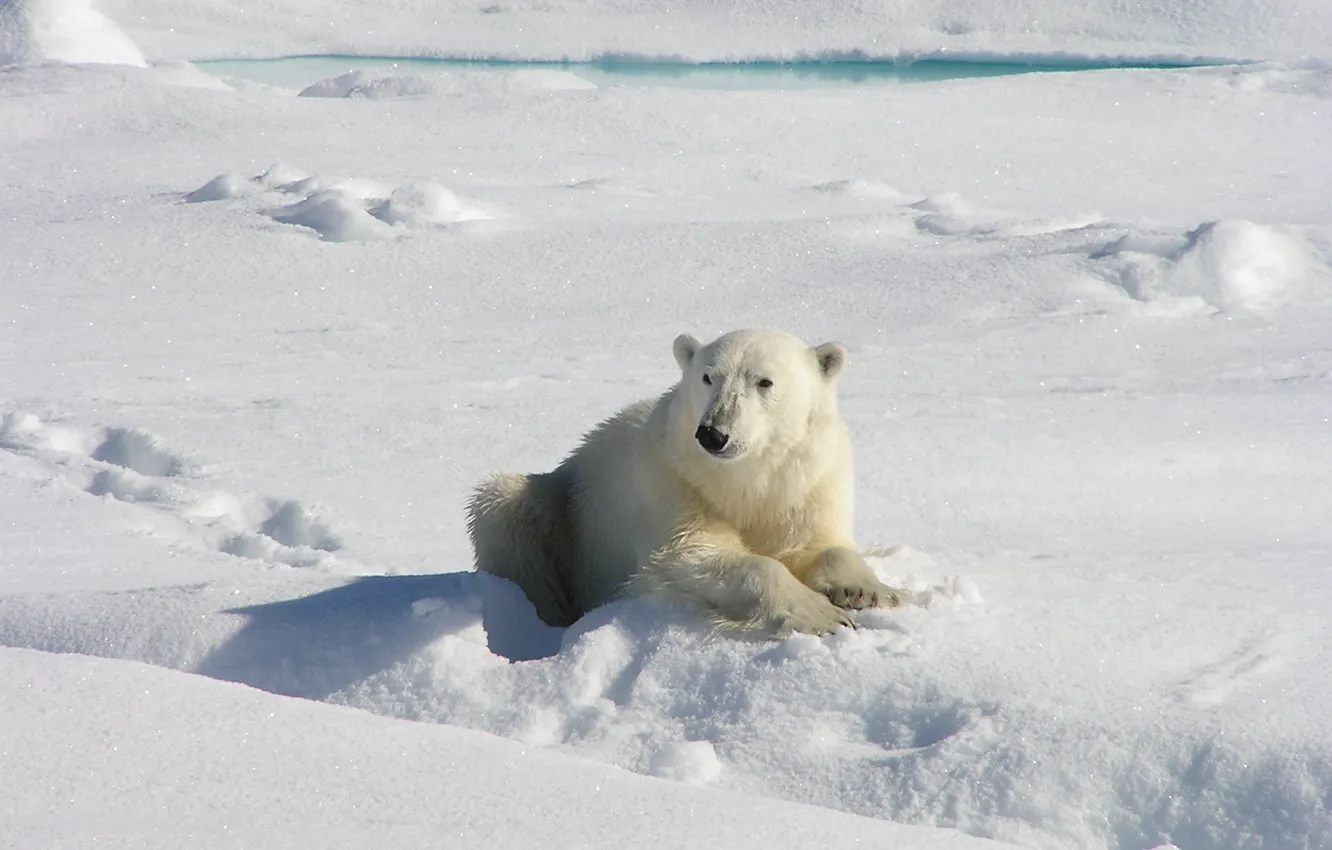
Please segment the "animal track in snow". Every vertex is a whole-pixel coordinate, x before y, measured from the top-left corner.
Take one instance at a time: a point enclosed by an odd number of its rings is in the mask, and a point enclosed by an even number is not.
[[[848,234],[865,240],[893,236],[907,238],[923,236],[936,239],[964,237],[970,241],[1007,239],[1017,237],[1059,234],[1091,227],[1104,222],[1103,216],[1093,213],[1030,219],[1025,219],[1004,211],[978,208],[955,192],[944,192],[931,195],[911,195],[881,181],[854,178],[830,181],[806,187],[830,199],[843,199],[863,203],[885,214],[869,222],[852,225]]]
[[[183,467],[180,459],[157,446],[152,437],[140,431],[120,428],[107,429],[101,443],[91,452],[91,458],[129,470],[144,476],[157,477],[179,475]]]
[[[293,501],[269,502],[274,512],[261,524],[259,532],[285,546],[295,547],[306,546],[325,551],[334,551],[342,546],[331,534],[324,525],[310,519],[301,505]]]
[[[176,522],[184,540],[202,548],[241,557],[296,566],[323,565],[343,544],[330,528],[297,501],[245,496],[210,489],[192,471],[186,459],[162,447],[152,435],[134,428],[80,428],[49,422],[31,413],[17,411],[0,419],[0,449],[33,458],[42,463],[53,480],[62,479],[93,496],[136,506]]]
[[[1288,304],[1313,277],[1325,279],[1329,271],[1310,241],[1298,228],[1273,226],[1244,220],[1204,221],[1191,229],[1151,227],[1112,222],[1095,213],[1024,219],[1006,211],[978,208],[953,191],[912,197],[885,183],[856,178],[830,181],[803,188],[838,203],[839,210],[861,210],[836,225],[834,232],[858,242],[879,243],[886,239],[964,240],[973,249],[981,243],[1008,243],[1023,256],[1074,255],[1095,281],[1092,286],[1124,303],[1125,295],[1151,316],[1210,316],[1222,312],[1262,312]]]
[[[104,470],[96,472],[85,491],[94,496],[109,496],[120,501],[133,503],[142,502],[162,502],[166,498],[162,489],[149,482],[138,481],[115,470]]]
[[[297,567],[318,562],[318,552],[333,552],[341,549],[341,543],[324,524],[312,519],[298,502],[272,500],[267,503],[268,516],[253,531],[234,535],[223,541],[221,551],[236,556],[284,562]]]
[[[233,172],[221,174],[181,198],[187,203],[207,203],[238,199],[249,200],[259,212],[280,223],[305,227],[316,231],[322,240],[332,242],[390,240],[418,231],[493,218],[493,214],[461,198],[443,186],[430,181],[414,181],[395,186],[355,178],[335,180],[309,176],[285,166],[277,165],[258,175],[247,177]]]
[[[938,698],[914,704],[900,711],[887,712],[877,715],[864,731],[868,742],[879,748],[878,756],[898,757],[922,751],[956,738],[979,726],[983,714],[977,707]]]
[[[628,181],[612,177],[589,177],[570,180],[561,184],[565,188],[573,190],[594,193],[643,197],[654,197],[664,193],[660,191],[643,187]]]
[[[1246,688],[1253,679],[1260,678],[1267,672],[1283,666],[1291,656],[1290,646],[1293,642],[1291,634],[1279,633],[1248,642],[1228,657],[1202,669],[1195,678],[1185,683],[1185,694],[1191,702],[1201,705],[1217,705],[1226,700],[1234,690]]]

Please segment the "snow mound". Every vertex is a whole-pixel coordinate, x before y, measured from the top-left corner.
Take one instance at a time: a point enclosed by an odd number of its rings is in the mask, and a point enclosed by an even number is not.
[[[819,846],[831,831],[846,844],[937,850],[999,850],[1006,845],[953,832],[905,826],[718,790],[656,780],[459,729],[392,720],[126,662],[0,648],[0,663],[12,688],[0,703],[0,751],[6,754],[0,789],[7,806],[4,838],[11,847],[143,847],[145,835],[157,847],[318,847],[330,850],[440,846],[446,828],[450,847],[676,848],[680,847],[789,848]],[[514,801],[521,801],[522,817],[513,817]]]
[[[369,70],[355,70],[311,84],[300,91],[298,96],[322,98],[361,98],[373,100],[387,100],[405,98],[422,98],[474,93],[537,91],[573,91],[597,89],[595,84],[569,72],[547,69],[454,72],[423,75],[388,75]]]
[[[1310,259],[1304,247],[1293,238],[1273,228],[1240,220],[1205,223],[1189,234],[1190,243],[1175,265],[1175,278],[1185,286],[1202,287],[1220,307],[1256,310],[1272,309],[1286,302],[1310,270]]]
[[[88,63],[117,64],[145,67],[147,63],[143,54],[132,40],[108,18],[95,8],[92,0],[13,0],[0,5],[0,65],[16,63],[51,61],[78,64]]]
[[[1217,311],[1266,311],[1282,306],[1294,297],[1316,266],[1309,250],[1299,239],[1277,228],[1242,220],[1207,222],[1188,232],[1145,232],[1125,234],[1090,256],[1105,278],[1124,290],[1130,297],[1169,310],[1204,314]]]
[[[280,223],[302,226],[315,231],[324,241],[337,242],[391,240],[415,231],[493,218],[491,213],[463,200],[447,188],[431,181],[411,181],[392,188],[379,182],[359,179],[326,180],[317,176],[309,176],[283,165],[276,165],[264,172],[248,178],[233,171],[221,174],[181,197],[187,203],[205,203],[235,199],[256,198],[268,204],[260,212]]]
[[[399,235],[392,226],[372,215],[361,200],[337,189],[318,191],[295,203],[270,212],[271,217],[278,222],[306,227],[316,231],[324,241],[339,242],[385,240],[392,239]]]
[[[184,197],[185,201],[193,203],[207,202],[239,197],[249,194],[250,190],[248,179],[234,172],[217,175],[199,188],[188,193]]]
[[[317,188],[319,184],[318,178],[311,178],[305,173],[279,162],[260,174],[247,177],[237,172],[225,172],[214,177],[198,188],[184,195],[183,200],[189,203],[202,203],[250,196],[265,191],[295,192]]]
[[[395,239],[407,232],[432,227],[486,219],[490,216],[478,209],[463,203],[449,190],[435,183],[417,182],[404,184],[391,190],[386,197],[365,197],[353,189],[336,185],[326,189],[318,189],[296,203],[271,211],[270,216],[278,222],[303,226],[317,231],[323,240],[337,242]]]
[[[427,227],[490,218],[484,212],[465,203],[449,190],[435,183],[419,182],[405,184],[394,189],[387,199],[377,200],[368,210],[372,216],[391,225],[403,225],[410,229],[418,229]]]

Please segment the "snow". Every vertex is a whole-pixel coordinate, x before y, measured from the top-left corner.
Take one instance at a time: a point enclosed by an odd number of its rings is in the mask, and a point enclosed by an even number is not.
[[[446,188],[430,181],[409,182],[394,188],[370,181],[356,179],[327,181],[280,167],[275,167],[251,178],[232,172],[220,174],[182,197],[186,203],[201,203],[256,196],[270,204],[258,210],[278,222],[307,227],[319,234],[322,239],[335,242],[392,239],[421,228],[491,218],[485,211],[465,203]]]
[[[147,61],[136,43],[94,6],[93,0],[10,0],[0,7],[0,65],[15,62],[48,60],[75,63],[103,63],[145,66]]]
[[[425,843],[624,846],[898,846],[1221,850],[1332,847],[1332,572],[1332,347],[1332,168],[1332,71],[1326,63],[1322,10],[1291,6],[1146,4],[1123,16],[1103,7],[956,5],[804,5],[821,22],[804,32],[754,6],[450,6],[424,27],[425,5],[163,3],[10,3],[1,12],[0,237],[0,785],[4,846],[419,846]],[[857,630],[769,643],[714,634],[694,614],[650,600],[616,601],[564,631],[542,625],[515,586],[471,571],[462,507],[472,484],[492,470],[548,470],[599,418],[674,381],[671,338],[762,324],[850,347],[842,406],[857,445],[858,533],[882,579],[906,589],[905,608],[859,614]],[[208,74],[178,59],[319,50],[540,54],[634,50],[683,56],[752,55],[865,48],[867,16],[899,35],[883,53],[969,41],[999,53],[1218,54],[1275,61],[1210,68],[1029,75],[894,85],[735,91],[587,84],[573,70],[354,72],[282,87]]]
[[[1124,235],[1090,258],[1111,270],[1111,279],[1133,298],[1165,308],[1209,314],[1225,309],[1232,311],[1261,311],[1276,308],[1293,298],[1301,281],[1307,277],[1311,261],[1310,252],[1298,235],[1291,235],[1274,228],[1243,220],[1205,222],[1191,232],[1165,235],[1134,233]]]
[[[79,847],[204,846],[360,848],[425,846],[682,847],[721,841],[730,846],[811,846],[834,834],[838,841],[939,850],[1001,850],[1005,845],[944,831],[927,830],[646,778],[449,727],[427,727],[303,701],[276,698],[249,689],[136,664],[3,648],[0,655],[12,691],[0,705],[0,750],[6,757],[0,792],[7,847]]]

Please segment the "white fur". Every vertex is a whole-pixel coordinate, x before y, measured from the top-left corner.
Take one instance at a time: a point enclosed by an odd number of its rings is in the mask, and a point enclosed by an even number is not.
[[[674,350],[682,380],[659,398],[634,404],[595,428],[554,472],[534,475],[499,475],[480,485],[468,509],[478,568],[518,582],[547,622],[565,626],[594,607],[628,591],[664,593],[703,607],[721,624],[773,634],[797,631],[820,633],[851,623],[845,609],[897,603],[897,594],[880,584],[854,548],[852,529],[853,470],[850,437],[837,409],[836,382],[846,363],[846,350],[836,342],[813,348],[787,334],[769,329],[730,332],[706,346],[687,334],[676,339]],[[711,452],[700,443],[700,426],[712,430],[713,447]]]

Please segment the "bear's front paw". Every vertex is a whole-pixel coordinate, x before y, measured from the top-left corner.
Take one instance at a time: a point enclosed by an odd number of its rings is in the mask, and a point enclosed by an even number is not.
[[[898,607],[902,602],[900,592],[881,583],[860,554],[844,547],[834,547],[823,552],[815,569],[810,574],[807,585],[825,596],[837,608],[856,610],[879,607]]]
[[[775,616],[775,631],[780,637],[796,632],[819,635],[834,631],[841,626],[854,627],[854,623],[845,611],[831,603],[827,597],[814,593],[802,593],[799,597],[792,599],[785,610]]]
[[[854,610],[882,607],[889,608],[897,607],[902,603],[899,592],[877,582],[875,587],[845,586],[832,587],[824,591],[831,603],[840,608]]]

